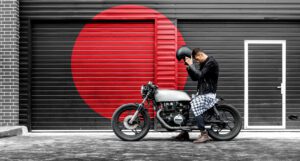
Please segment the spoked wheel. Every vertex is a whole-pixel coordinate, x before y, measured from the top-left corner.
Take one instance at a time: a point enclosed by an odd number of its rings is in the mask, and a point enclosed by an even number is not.
[[[144,110],[139,113],[137,118],[131,123],[129,122],[132,117],[137,109],[137,105],[135,104],[125,104],[118,108],[114,113],[112,119],[112,128],[115,134],[121,139],[127,141],[134,141],[142,139],[148,132],[150,128],[150,118],[147,112],[147,111]]]
[[[222,122],[215,123],[211,123],[211,129],[208,130],[208,134],[215,140],[224,141],[228,140],[232,140],[234,138],[238,135],[240,131],[242,126],[242,122],[241,117],[239,113],[233,106],[227,105],[219,105],[218,104],[217,109],[220,115],[220,118],[217,118],[216,114],[210,115],[210,121],[220,121]]]

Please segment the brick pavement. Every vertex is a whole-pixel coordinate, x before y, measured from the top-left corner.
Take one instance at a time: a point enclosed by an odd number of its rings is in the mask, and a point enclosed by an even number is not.
[[[256,133],[242,132],[237,138],[232,141],[214,141],[199,145],[194,144],[190,141],[181,142],[171,140],[170,137],[176,135],[176,132],[170,133],[164,133],[150,132],[143,140],[134,142],[127,142],[119,140],[112,132],[103,132],[99,133],[28,133],[27,135],[4,138],[0,138],[0,160],[165,160],[254,160],[299,160],[300,156],[300,132],[290,132],[276,133],[264,132]],[[199,133],[190,133],[191,139],[195,139]]]

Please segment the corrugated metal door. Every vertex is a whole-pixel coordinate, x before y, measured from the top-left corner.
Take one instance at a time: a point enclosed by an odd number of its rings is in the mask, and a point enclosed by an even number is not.
[[[83,22],[39,21],[35,21],[32,25],[32,129],[34,130],[85,129],[110,129],[110,118],[115,108],[125,103],[141,102],[140,85],[154,80],[154,21],[105,21],[89,22],[86,26]]]
[[[297,105],[299,102],[299,76],[300,64],[299,66],[300,57],[299,53],[300,49],[300,24],[295,22],[269,21],[218,21],[184,20],[179,20],[178,25],[179,29],[182,34],[187,45],[193,48],[198,47],[202,48],[210,55],[214,56],[218,61],[220,65],[220,75],[219,80],[218,95],[224,97],[228,103],[235,105],[244,117],[244,40],[286,40],[286,61],[287,67],[286,80],[287,84],[286,89],[286,116],[299,114],[300,111]],[[281,62],[282,60],[280,56],[281,50],[277,50],[278,46],[270,50],[267,45],[259,49],[256,45],[256,49],[251,47],[251,72],[251,99],[249,107],[254,107],[258,102],[265,105],[260,108],[252,108],[249,114],[249,120],[251,120],[251,125],[277,125],[281,124],[281,112],[279,109],[281,99],[280,92],[276,87],[280,85],[281,79]],[[289,129],[299,128],[300,122],[286,119],[286,127]],[[196,88],[196,83],[191,81],[189,77],[186,87],[190,90]],[[259,67],[259,71],[253,71],[254,66]],[[263,99],[259,96],[267,95]],[[273,106],[274,103],[278,103],[278,106]],[[258,59],[253,59],[256,55]],[[268,77],[275,77],[273,79]]]

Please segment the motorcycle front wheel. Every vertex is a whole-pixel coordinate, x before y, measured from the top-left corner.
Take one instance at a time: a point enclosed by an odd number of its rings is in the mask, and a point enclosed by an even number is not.
[[[130,118],[131,119],[138,107],[138,105],[136,104],[125,104],[121,106],[113,113],[111,125],[113,130],[116,135],[116,136],[125,141],[136,141],[141,139],[149,132],[150,126],[150,118],[147,111],[145,110],[140,111],[137,118],[131,123],[129,123]]]
[[[215,140],[222,141],[226,141],[231,140],[236,137],[239,133],[241,129],[242,125],[242,120],[240,115],[236,108],[230,105],[218,105],[217,108],[220,118],[217,118],[216,113],[213,112],[213,114],[209,116],[211,121],[220,121],[223,123],[212,123],[211,125],[211,129],[208,130],[208,132],[209,136]]]

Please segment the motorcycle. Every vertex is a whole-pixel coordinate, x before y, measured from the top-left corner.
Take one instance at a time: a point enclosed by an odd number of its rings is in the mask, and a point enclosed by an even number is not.
[[[150,81],[146,84],[141,86],[141,93],[143,100],[141,103],[131,103],[122,105],[116,109],[112,117],[111,124],[113,130],[116,136],[125,141],[136,141],[141,139],[146,136],[150,129],[151,121],[148,110],[145,106],[145,100],[152,102],[153,108],[155,112],[155,117],[163,127],[169,131],[184,130],[190,131],[195,130],[199,130],[197,126],[192,112],[191,111],[190,101],[194,98],[194,94],[191,98],[186,92],[178,90],[160,89]],[[207,129],[209,136],[215,140],[224,141],[232,140],[234,138],[239,134],[242,126],[242,119],[237,109],[232,105],[223,103],[224,99],[220,98],[216,104],[208,110],[202,114],[205,121],[205,128]]]

